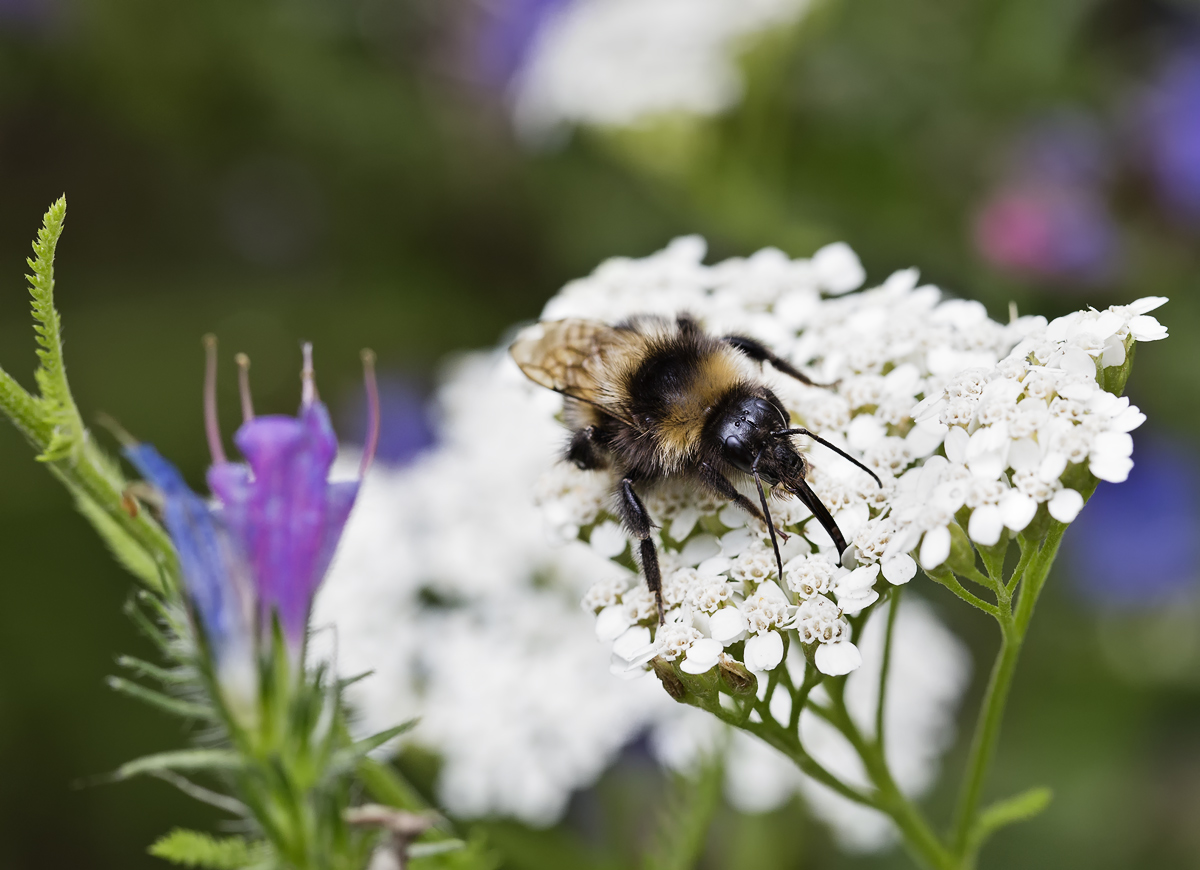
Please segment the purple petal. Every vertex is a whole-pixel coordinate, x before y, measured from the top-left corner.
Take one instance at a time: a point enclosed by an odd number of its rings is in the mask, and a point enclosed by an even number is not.
[[[302,643],[313,596],[323,578],[357,493],[357,483],[329,485],[327,477],[336,453],[336,439],[324,405],[317,401],[302,409],[300,417],[264,416],[245,423],[234,437],[249,466],[227,463],[209,469],[209,486],[222,503],[222,518],[246,552],[257,588],[262,620],[266,621],[277,611],[286,638],[294,647]]]

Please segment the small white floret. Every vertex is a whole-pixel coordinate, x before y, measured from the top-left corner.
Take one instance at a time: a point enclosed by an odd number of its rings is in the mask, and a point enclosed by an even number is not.
[[[747,630],[747,624],[745,616],[737,607],[722,607],[710,617],[709,623],[711,638],[723,646],[727,646],[745,637]]]
[[[716,666],[723,651],[723,646],[718,642],[710,638],[701,638],[692,644],[684,660],[680,665],[680,669],[686,673],[693,674],[702,674]]]
[[[752,671],[766,671],[773,670],[783,660],[784,646],[782,636],[776,631],[768,631],[749,638],[745,643],[744,660],[745,666]]]
[[[829,676],[839,676],[847,674],[858,668],[862,663],[862,657],[856,645],[849,641],[841,641],[836,643],[822,644],[817,648],[814,657],[817,668],[820,672]]]
[[[1074,520],[1084,505],[1084,501],[1080,493],[1070,488],[1064,488],[1056,493],[1047,504],[1048,510],[1052,517],[1060,522],[1069,523]]]
[[[921,566],[926,570],[931,570],[937,568],[949,557],[951,546],[951,537],[948,527],[940,526],[926,532],[922,541],[919,555]]]

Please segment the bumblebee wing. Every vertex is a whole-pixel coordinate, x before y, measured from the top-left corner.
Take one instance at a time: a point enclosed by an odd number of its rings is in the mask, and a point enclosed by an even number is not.
[[[536,383],[575,399],[599,406],[608,412],[613,413],[601,380],[605,353],[619,344],[617,330],[601,322],[577,319],[537,323],[523,332],[510,348],[511,355],[525,374]]]

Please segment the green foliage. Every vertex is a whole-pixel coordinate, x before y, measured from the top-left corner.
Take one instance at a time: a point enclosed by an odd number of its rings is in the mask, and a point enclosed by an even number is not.
[[[228,750],[214,749],[194,749],[167,752],[146,756],[124,764],[115,773],[116,779],[125,779],[140,775],[157,773],[164,770],[192,772],[197,771],[223,771],[236,770],[242,766],[244,760],[236,753]]]
[[[724,758],[719,755],[708,757],[694,777],[676,776],[672,791],[662,814],[654,844],[644,860],[644,870],[689,870],[696,865],[703,854],[711,821],[720,803]]]
[[[427,805],[417,790],[392,765],[377,761],[369,757],[359,759],[357,767],[357,775],[371,797],[377,802],[400,809],[418,812]]]
[[[251,844],[240,837],[229,837],[218,839],[203,833],[177,828],[154,843],[148,850],[150,854],[179,865],[210,870],[239,870],[263,863],[268,856],[267,850],[260,844]]]
[[[147,586],[154,588],[161,584],[161,570],[149,552],[128,534],[110,514],[93,499],[82,491],[74,490],[75,503],[78,510],[92,525],[106,545],[116,561],[131,574]]]
[[[143,512],[131,511],[124,496],[126,481],[117,464],[100,450],[88,434],[68,386],[62,343],[61,319],[54,303],[54,259],[65,222],[66,200],[63,196],[48,209],[33,246],[34,256],[26,260],[32,273],[28,275],[39,365],[35,373],[39,396],[31,395],[7,373],[0,370],[0,408],[37,451],[37,457],[70,491],[80,512],[90,521],[120,563],[150,589],[162,589],[164,582],[174,585],[177,574],[177,560],[169,540],[157,523]]]
[[[35,256],[26,260],[33,274],[28,275],[40,365],[35,374],[40,393],[39,405],[43,420],[50,426],[50,439],[37,459],[48,462],[65,459],[83,444],[84,428],[68,386],[63,355],[60,316],[54,305],[54,261],[57,244],[64,226],[66,209],[66,196],[59,198],[46,213],[33,248]]]
[[[409,852],[411,870],[498,870],[502,863],[500,856],[490,847],[483,835],[474,835],[465,843],[455,840],[443,840],[430,843],[419,843],[412,846]]]
[[[1002,827],[1031,819],[1040,814],[1049,804],[1052,798],[1052,791],[1045,787],[1037,787],[997,802],[984,809],[980,814],[971,835],[971,848],[977,850],[985,840]]]
[[[205,721],[215,721],[217,717],[216,711],[208,704],[179,699],[154,690],[120,677],[108,677],[107,684],[111,689],[133,697],[170,714],[184,718]]]
[[[323,666],[308,668],[285,643],[277,622],[257,650],[259,667],[249,686],[231,690],[221,682],[187,611],[173,546],[161,527],[127,495],[127,484],[119,465],[97,447],[86,430],[68,386],[62,347],[62,322],[54,303],[54,258],[65,220],[66,199],[60,199],[48,210],[28,264],[39,365],[36,374],[39,396],[31,395],[0,370],[0,409],[30,441],[40,460],[71,492],[78,506],[120,562],[146,586],[126,612],[157,647],[165,666],[125,657],[118,662],[138,677],[160,684],[155,688],[121,677],[109,677],[109,687],[172,715],[204,723],[204,747],[148,755],[120,766],[111,779],[148,775],[168,782],[190,796],[239,817],[245,829],[261,831],[259,843],[177,829],[151,846],[151,853],[184,866],[229,870],[255,866],[331,870],[363,870],[380,833],[375,829],[347,824],[345,813],[360,793],[355,778],[364,770],[370,785],[422,812],[429,807],[396,776],[369,759],[369,754],[412,728],[411,721],[356,742],[349,729],[343,693],[350,681],[340,681]],[[443,829],[429,832],[414,854],[431,870],[488,870],[498,864],[479,839],[466,844]],[[218,790],[191,781],[180,774],[201,774],[219,782]]]

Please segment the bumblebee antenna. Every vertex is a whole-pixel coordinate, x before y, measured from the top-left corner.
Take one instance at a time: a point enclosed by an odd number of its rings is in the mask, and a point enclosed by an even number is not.
[[[757,455],[751,467],[752,473],[755,480],[761,503],[766,520],[778,568],[778,581],[781,587],[783,583],[783,572],[781,555],[777,540],[775,527],[769,510],[768,503],[757,467],[765,449],[765,445]]]
[[[860,461],[828,441],[804,428],[792,428],[773,432],[772,435],[791,435],[798,434],[807,436],[845,458],[865,472],[882,488],[881,480],[874,472]]]

